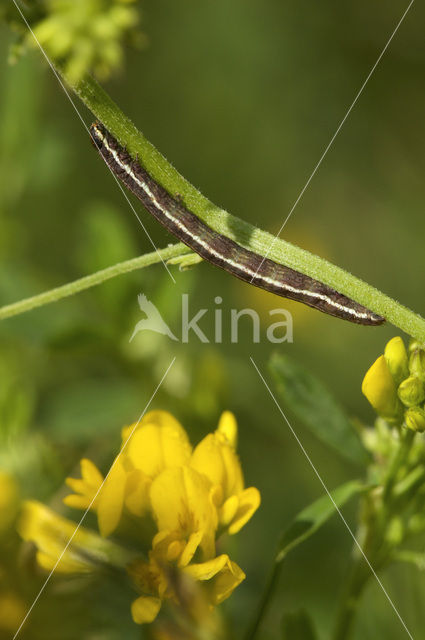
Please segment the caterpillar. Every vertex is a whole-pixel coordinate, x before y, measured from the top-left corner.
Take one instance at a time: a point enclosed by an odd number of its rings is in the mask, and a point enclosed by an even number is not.
[[[147,210],[171,233],[207,261],[223,269],[242,280],[260,288],[286,298],[298,301],[327,314],[362,325],[380,325],[386,320],[382,317],[325,284],[295,270],[264,257],[240,245],[231,239],[214,230],[185,207],[178,197],[173,197],[160,185],[153,178],[118,142],[101,123],[95,122],[90,129],[92,140],[110,169],[136,196]]]

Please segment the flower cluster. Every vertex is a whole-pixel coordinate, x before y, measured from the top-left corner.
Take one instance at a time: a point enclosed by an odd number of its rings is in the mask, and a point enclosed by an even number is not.
[[[96,514],[100,532],[103,537],[114,534],[118,540],[129,536],[136,537],[144,552],[144,557],[133,557],[125,567],[140,595],[132,604],[132,617],[137,624],[154,621],[165,599],[181,605],[177,574],[192,583],[199,583],[209,610],[228,597],[245,576],[240,567],[225,554],[217,554],[216,544],[221,533],[235,534],[246,524],[260,504],[260,495],[256,487],[245,488],[240,462],[236,453],[237,427],[234,415],[227,411],[221,417],[217,430],[206,436],[193,450],[184,429],[172,415],[163,411],[151,411],[141,421],[122,430],[122,447],[105,479],[92,461],[85,459],[81,461],[81,479],[68,478],[67,483],[74,492],[63,500],[69,506],[81,509],[91,508]],[[62,538],[59,544],[63,548],[70,522],[63,519],[49,521],[50,515],[36,503],[29,503],[20,526],[20,535],[37,543],[40,562],[45,569],[53,568],[58,556],[58,543],[52,547],[48,540]],[[92,537],[95,533],[79,528],[74,546],[63,557],[65,570],[84,571],[84,567],[79,565],[78,549],[86,545],[89,550],[83,563],[87,567],[87,557],[109,551]],[[41,536],[37,511],[43,516],[44,528]],[[112,549],[112,554],[117,558],[120,554]]]
[[[363,380],[362,391],[378,414],[388,422],[399,426],[403,425],[412,430],[418,432],[425,432],[425,346],[415,341],[410,342],[408,353],[401,338],[396,336],[388,342],[385,348],[384,354],[377,359],[367,372]]]
[[[51,60],[63,66],[65,74],[71,84],[78,82],[88,71],[103,79],[107,78],[111,73],[122,65],[123,55],[122,39],[128,35],[141,35],[137,30],[138,12],[132,5],[135,0],[46,0],[47,12],[44,17],[34,22],[33,30],[37,39]],[[31,47],[36,45],[29,33],[27,42]]]

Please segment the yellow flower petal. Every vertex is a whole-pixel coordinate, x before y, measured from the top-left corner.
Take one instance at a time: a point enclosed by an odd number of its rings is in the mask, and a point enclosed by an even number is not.
[[[197,446],[193,452],[191,459],[191,467],[209,478],[212,484],[221,486],[223,491],[223,499],[225,500],[232,495],[238,493],[243,490],[244,484],[242,472],[239,459],[232,447],[225,442],[221,442],[219,438],[214,434],[208,434]]]
[[[17,528],[20,535],[24,540],[34,542],[38,548],[37,558],[41,566],[49,570],[53,568],[62,554],[62,558],[56,568],[57,572],[70,573],[85,573],[93,570],[93,562],[87,559],[89,551],[94,559],[95,556],[105,559],[101,551],[101,541],[95,533],[81,527],[75,532],[77,524],[60,516],[41,503],[34,501],[27,501],[23,504]],[[67,546],[72,537],[72,543]]]
[[[151,623],[156,618],[161,606],[161,600],[158,598],[141,596],[132,602],[131,609],[132,617],[135,623],[140,624]]]
[[[239,500],[238,508],[231,524],[228,529],[228,533],[232,535],[238,532],[250,519],[260,505],[261,499],[260,493],[257,488],[251,487],[246,489],[238,496]]]
[[[179,437],[184,437],[187,441],[187,434],[180,422],[169,412],[160,410],[156,410],[146,413],[145,415],[134,430],[135,423],[122,429],[122,441],[123,445],[133,431],[134,433],[148,425],[154,425],[159,428],[168,427],[172,428],[177,433]]]
[[[85,482],[94,489],[97,490],[100,486],[103,481],[103,477],[102,475],[94,463],[90,459],[83,458],[80,463],[82,476]]]
[[[86,488],[86,483],[80,478],[73,478],[69,477],[65,479],[65,481],[66,485],[70,487],[75,493],[82,494],[85,492]],[[84,497],[87,499],[85,495]]]
[[[67,574],[84,573],[91,573],[93,570],[93,566],[85,562],[80,563],[70,556],[66,554],[61,558],[60,562],[56,565],[59,555],[56,557],[52,556],[51,553],[45,553],[41,551],[37,551],[36,556],[37,564],[46,571],[50,571],[54,569],[55,573]]]
[[[152,557],[162,565],[166,562],[177,562],[179,567],[185,566],[190,562],[197,550],[204,536],[204,531],[197,531],[189,535],[187,541],[183,531],[161,531],[155,535],[152,544]]]
[[[403,380],[409,376],[408,358],[405,346],[403,340],[398,336],[391,339],[387,344],[385,348],[384,355],[388,368],[395,381],[396,385],[399,385]]]
[[[193,553],[191,534],[196,533],[201,538],[200,545],[206,557],[213,555],[215,547],[215,532],[217,525],[217,513],[209,498],[211,485],[207,478],[189,467],[165,469],[153,482],[150,491],[151,504],[153,515],[156,521],[159,531],[177,532],[180,537],[189,539],[187,554]]]
[[[237,449],[237,438],[238,434],[237,423],[236,419],[233,413],[229,411],[224,411],[220,418],[217,430],[218,433],[225,438],[227,442],[233,449]]]
[[[203,563],[189,565],[183,569],[183,572],[196,580],[205,581],[213,580],[211,587],[211,594],[212,604],[217,605],[227,598],[238,585],[246,578],[244,573],[237,564],[230,560],[229,555],[223,554],[213,559]]]
[[[239,496],[233,495],[226,500],[222,507],[220,511],[220,524],[227,527],[232,521],[235,517],[238,510],[239,504]]]
[[[159,474],[164,468],[184,465],[189,462],[191,451],[191,446],[186,432],[177,420],[170,413],[163,411],[152,411],[145,416],[134,432],[125,450],[125,454],[131,461],[135,468],[139,469],[152,478]],[[131,426],[123,431],[123,439],[131,433]]]
[[[362,385],[362,392],[377,412],[384,417],[390,418],[396,416],[401,406],[398,399],[395,382],[388,368],[385,357],[382,354],[369,369],[364,378]]]
[[[192,559],[194,555],[204,536],[204,531],[197,531],[191,534],[187,543],[181,554],[179,562],[179,566],[182,567],[186,566]]]
[[[213,584],[212,600],[214,604],[218,605],[230,596],[236,587],[245,579],[246,575],[237,564],[229,560],[229,561],[220,573],[215,577]]]
[[[97,505],[97,494],[103,481],[103,476],[92,461],[84,458],[80,462],[80,466],[82,478],[67,478],[65,482],[75,493],[65,497],[63,501],[68,506],[83,509],[87,509],[90,505],[95,509]]]
[[[78,509],[85,510],[89,506],[91,501],[85,496],[78,495],[74,494],[69,495],[64,497],[62,502],[67,506]]]
[[[145,514],[149,507],[149,491],[151,483],[151,479],[138,469],[135,469],[128,474],[125,490],[125,505],[129,512],[137,517],[141,517]]]
[[[171,542],[169,546],[168,545],[167,556],[167,560],[170,562],[176,561],[181,555],[184,549],[183,545],[181,541],[176,540],[172,542]]]
[[[254,488],[244,491],[244,481],[240,462],[235,450],[229,442],[236,443],[236,422],[234,416],[229,412],[225,412],[221,418],[218,430],[214,433],[206,436],[198,445],[193,452],[191,459],[191,466],[210,479],[213,486],[211,497],[213,504],[218,508],[220,525],[228,528],[229,533],[236,533],[247,522],[258,507],[260,502],[260,493]]]
[[[192,564],[184,569],[184,573],[196,580],[205,581],[209,580],[215,576],[220,572],[231,562],[229,558],[225,553],[212,559],[202,563]]]
[[[105,537],[111,534],[117,527],[120,521],[124,505],[125,491],[127,476],[122,463],[122,459],[118,458],[114,463],[106,480],[100,492],[97,503],[97,508],[98,524],[101,535]]]

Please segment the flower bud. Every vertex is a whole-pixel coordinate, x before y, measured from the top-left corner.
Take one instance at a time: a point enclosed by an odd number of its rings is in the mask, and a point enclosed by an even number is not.
[[[403,404],[408,407],[416,406],[422,403],[425,398],[425,388],[423,382],[416,376],[410,376],[399,385],[398,391],[398,395]]]
[[[416,350],[421,350],[425,349],[425,347],[424,343],[412,338],[409,343],[408,349],[409,353],[411,353]]]
[[[409,365],[410,373],[420,378],[425,383],[425,352],[420,349],[415,349],[411,354],[409,361]]]
[[[237,434],[238,436],[237,423],[235,417],[233,413],[229,411],[224,411],[220,418],[217,431],[224,439],[232,448],[236,448],[237,444]]]
[[[395,381],[396,385],[399,385],[403,380],[409,376],[408,361],[407,354],[403,340],[399,337],[394,337],[386,345],[384,353],[385,360],[389,370]]]
[[[393,547],[400,545],[403,540],[404,532],[404,526],[402,521],[400,517],[395,517],[388,523],[385,535],[386,541]]]
[[[384,356],[382,354],[369,369],[364,378],[362,385],[362,392],[374,408],[378,414],[386,418],[395,418],[401,411],[401,405],[397,396],[396,385],[388,367]]]
[[[408,408],[405,414],[405,421],[406,427],[416,432],[421,432],[425,431],[425,411],[418,407]]]
[[[422,513],[419,513],[412,515],[408,522],[408,531],[414,535],[423,532],[425,528],[425,518]]]

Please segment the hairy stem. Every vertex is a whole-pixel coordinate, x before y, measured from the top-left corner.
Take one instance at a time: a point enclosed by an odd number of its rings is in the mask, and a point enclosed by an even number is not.
[[[100,284],[119,275],[131,272],[172,258],[176,258],[190,253],[190,249],[181,243],[179,243],[160,250],[137,257],[114,265],[64,285],[45,292],[2,307],[0,309],[0,320],[14,316],[59,300]]]

